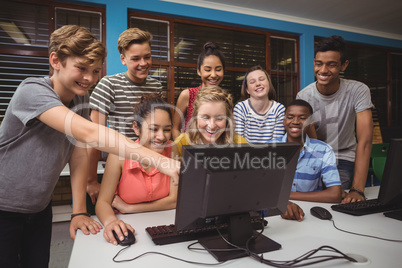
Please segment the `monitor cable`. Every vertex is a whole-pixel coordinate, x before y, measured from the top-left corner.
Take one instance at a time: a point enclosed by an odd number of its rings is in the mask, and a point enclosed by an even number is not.
[[[298,267],[302,267],[319,263],[340,259],[344,259],[350,262],[358,263],[358,261],[352,257],[351,257],[335,248],[327,245],[322,246],[316,249],[311,250],[295,259],[286,261],[269,260],[264,258],[263,254],[259,255],[253,252],[249,249],[249,245],[252,240],[257,238],[260,235],[262,235],[263,229],[256,235],[253,235],[247,240],[245,248],[235,245],[226,239],[218,229],[217,231],[222,239],[228,244],[234,248],[229,250],[215,249],[209,249],[209,251],[227,251],[240,250],[245,252],[249,256],[264,264],[266,264],[275,267],[283,268]],[[323,255],[315,256],[316,253],[322,252],[323,251],[332,252],[338,255]],[[188,246],[189,250],[207,250],[203,248],[192,248],[191,246],[198,243],[198,241]]]

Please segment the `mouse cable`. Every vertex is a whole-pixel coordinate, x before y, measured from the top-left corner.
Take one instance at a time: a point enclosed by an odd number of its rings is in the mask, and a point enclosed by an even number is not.
[[[397,240],[384,238],[370,235],[357,233],[345,230],[338,228],[335,224],[335,222],[332,218],[331,220],[332,222],[334,227],[338,230],[343,232],[355,235],[366,237],[382,240],[392,242],[402,242],[402,240]]]
[[[160,255],[173,259],[187,263],[192,264],[204,265],[208,266],[212,266],[219,265],[225,263],[225,261],[221,262],[213,263],[208,263],[196,262],[183,259],[169,255],[164,253],[152,251],[146,252],[139,255],[131,259],[117,260],[117,257],[124,251],[132,245],[129,245],[120,250],[113,258],[113,261],[117,263],[128,262],[133,261],[139,258],[149,254],[153,254]]]

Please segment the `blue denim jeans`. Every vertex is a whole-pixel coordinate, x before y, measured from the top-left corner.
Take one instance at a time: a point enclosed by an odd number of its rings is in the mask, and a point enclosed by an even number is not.
[[[351,183],[354,173],[354,167],[355,163],[350,161],[339,159],[338,158],[338,162],[337,166],[340,177],[341,183],[342,184],[341,187],[343,190],[349,189],[351,185]]]

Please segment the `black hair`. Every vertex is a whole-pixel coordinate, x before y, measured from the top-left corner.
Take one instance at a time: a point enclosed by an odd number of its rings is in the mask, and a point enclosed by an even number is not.
[[[149,114],[157,109],[159,109],[165,111],[169,114],[170,119],[172,120],[172,113],[170,108],[168,104],[161,98],[159,94],[155,93],[150,93],[152,94],[145,94],[141,96],[141,100],[140,101],[134,108],[134,119],[133,121],[137,123],[137,125],[141,130],[141,126],[143,122]]]
[[[319,40],[315,45],[315,51],[314,55],[317,56],[315,55],[319,52],[334,51],[340,52],[341,58],[341,64],[345,63],[346,59],[345,52],[346,44],[345,40],[340,36],[335,35]]]
[[[213,55],[218,57],[220,60],[222,64],[223,69],[225,69],[225,58],[223,52],[221,51],[219,46],[213,42],[206,42],[203,47],[203,49],[202,51],[199,55],[197,61],[197,70],[200,70],[202,64],[203,64],[205,57]]]
[[[287,111],[289,107],[294,106],[302,106],[308,108],[308,109],[310,113],[310,115],[313,115],[313,109],[311,105],[306,101],[301,99],[296,99],[294,100],[287,105],[286,107],[285,114],[286,112]]]

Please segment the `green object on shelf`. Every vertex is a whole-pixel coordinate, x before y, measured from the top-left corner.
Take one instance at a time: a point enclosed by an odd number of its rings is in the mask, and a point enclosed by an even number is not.
[[[380,182],[382,179],[389,147],[389,143],[378,143],[376,144],[372,144],[371,161],[371,165],[370,172],[371,170]]]

